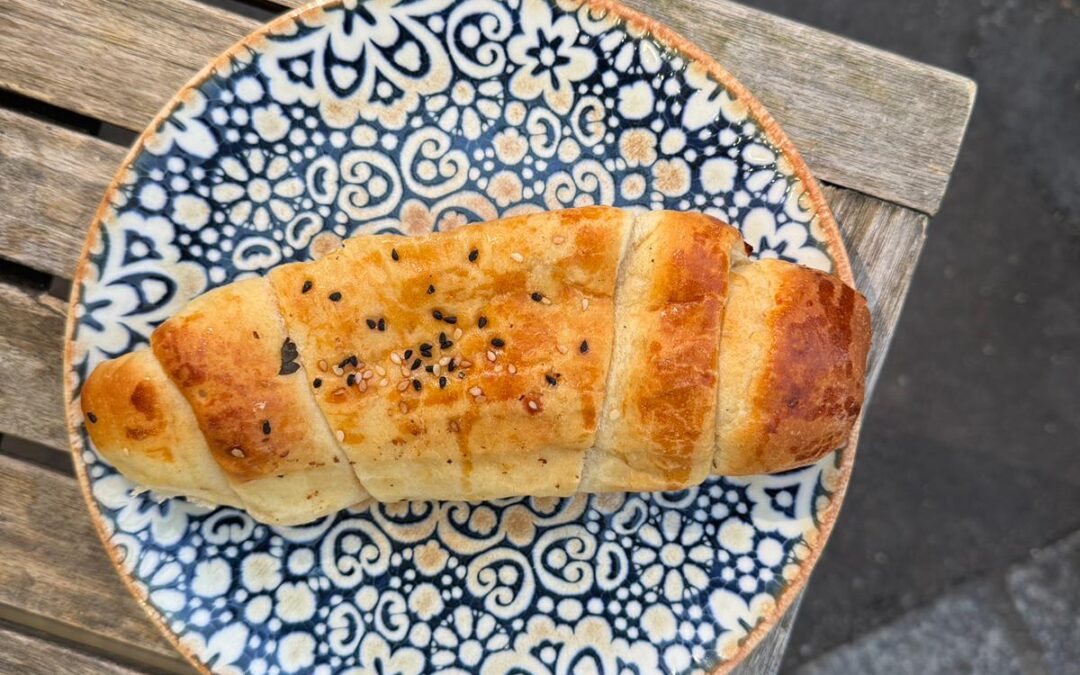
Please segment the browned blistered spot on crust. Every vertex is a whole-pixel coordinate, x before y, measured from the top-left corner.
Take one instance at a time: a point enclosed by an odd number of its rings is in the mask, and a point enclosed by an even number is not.
[[[158,412],[156,408],[157,404],[157,396],[153,386],[149,382],[141,381],[136,386],[130,397],[130,401],[134,408],[149,419],[153,419],[157,416]]]
[[[754,407],[763,413],[761,429],[764,433],[754,452],[757,458],[771,466],[788,468],[814,461],[842,444],[860,412],[864,393],[864,374],[870,335],[870,321],[865,299],[838,279],[827,274],[806,270],[806,274],[787,278],[775,295],[777,306],[769,320],[773,343],[763,377],[754,396]]]

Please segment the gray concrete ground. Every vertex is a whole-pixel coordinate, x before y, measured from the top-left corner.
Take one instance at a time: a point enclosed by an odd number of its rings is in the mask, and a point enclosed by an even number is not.
[[[785,671],[800,673],[1080,673],[1080,421],[1080,3],[1075,0],[817,0],[745,0],[748,4],[975,78],[980,88],[971,125],[942,211],[931,221],[928,242],[865,424],[853,482],[837,528],[809,587],[785,662]]]

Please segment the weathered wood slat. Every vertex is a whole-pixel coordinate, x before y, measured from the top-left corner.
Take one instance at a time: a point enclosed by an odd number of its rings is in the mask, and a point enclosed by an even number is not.
[[[190,672],[188,667],[154,627],[121,585],[93,529],[75,479],[0,455],[0,560],[0,620],[29,626],[105,652],[171,672]]]
[[[13,434],[32,441],[65,450],[67,442],[61,391],[62,353],[65,307],[63,302],[42,291],[33,291],[0,282],[0,365],[0,433]]]
[[[0,284],[0,307],[11,320],[0,322],[0,350],[8,356],[0,362],[0,408],[7,412],[0,419],[0,433],[9,433],[58,448],[66,448],[67,442],[59,391],[64,307],[62,303],[46,294]],[[870,298],[875,332],[871,355],[871,383],[880,369],[881,359],[892,335],[908,284],[924,240],[927,218],[921,214],[844,189],[826,187],[826,196],[840,221],[859,288]],[[48,383],[32,386],[27,383]]]
[[[780,121],[819,178],[928,213],[935,213],[947,184],[974,96],[974,84],[967,79],[723,0],[676,0],[664,3],[630,0],[629,4],[650,14],[701,46],[747,85]],[[257,22],[192,0],[150,0],[131,4],[112,0],[70,0],[50,5],[46,12],[36,0],[8,0],[0,10],[0,86],[135,130],[141,130],[173,93],[210,59],[257,26]],[[298,5],[300,0],[288,0],[280,4]]]
[[[0,109],[0,218],[0,256],[61,277],[70,278],[82,247],[86,231],[106,188],[125,153],[124,149],[84,134],[12,111]]]
[[[62,665],[65,672],[89,675],[134,675],[139,672],[120,665],[40,638],[28,635],[0,626],[0,672],[27,675],[56,675],[58,666]]]

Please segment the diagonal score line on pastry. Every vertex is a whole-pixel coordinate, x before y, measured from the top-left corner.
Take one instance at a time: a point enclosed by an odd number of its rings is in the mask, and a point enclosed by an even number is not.
[[[82,404],[91,438],[106,459],[145,487],[227,504],[237,501],[266,522],[301,523],[371,497],[378,499],[485,499],[517,495],[558,496],[581,491],[672,490],[695,484],[711,473],[741,474],[777,471],[812,462],[843,442],[861,407],[870,322],[864,298],[833,276],[779,261],[748,262],[737,230],[705,215],[672,212],[632,213],[607,207],[590,207],[510,218],[423,237],[358,236],[318,261],[278,266],[264,279],[248,279],[206,293],[157,329],[151,342],[168,378],[145,356],[131,357],[125,378],[112,378],[116,361],[98,367],[84,386]],[[138,443],[124,430],[144,415],[132,402],[139,382],[150,382],[170,404],[156,413],[172,435],[143,430]],[[161,453],[172,441],[186,452]]]

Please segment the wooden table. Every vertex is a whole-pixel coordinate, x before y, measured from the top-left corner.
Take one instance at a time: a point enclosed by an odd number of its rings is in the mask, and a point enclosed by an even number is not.
[[[192,672],[126,593],[94,533],[71,471],[61,399],[61,348],[68,283],[95,207],[134,135],[197,69],[276,11],[300,0],[234,0],[226,4],[244,15],[195,0],[66,0],[60,4],[29,0],[1,0],[0,5],[0,215],[0,613],[0,673]],[[976,93],[972,81],[724,0],[631,0],[627,3],[656,17],[701,46],[753,91],[793,139],[818,177],[842,227],[860,289],[870,298],[875,329],[871,358],[871,385],[880,371],[928,226],[943,197]],[[795,608],[736,672],[776,672],[795,615]]]

